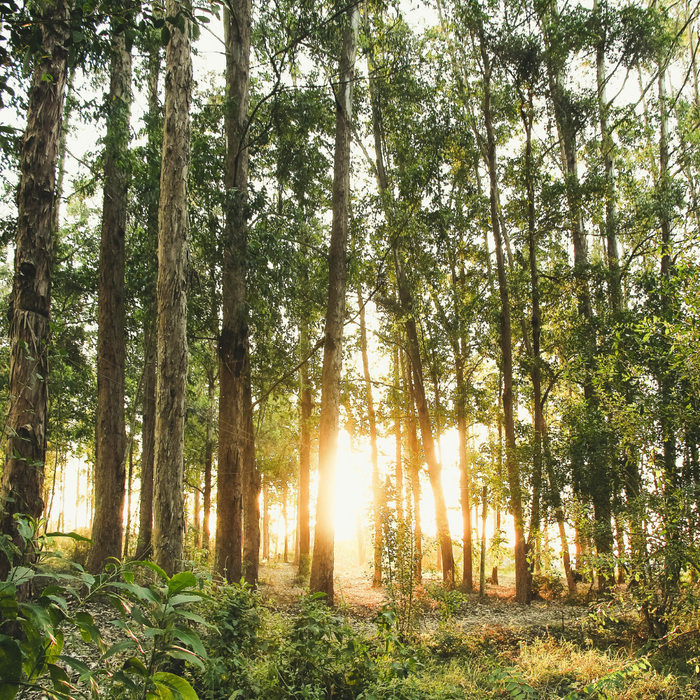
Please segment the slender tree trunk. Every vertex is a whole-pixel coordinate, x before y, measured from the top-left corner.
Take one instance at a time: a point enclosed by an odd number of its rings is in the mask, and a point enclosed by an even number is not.
[[[132,491],[133,469],[133,448],[129,452],[129,466],[127,480],[127,516],[124,541],[123,557],[125,560],[129,556],[132,525],[131,509],[132,511]]]
[[[220,370],[219,439],[216,553],[216,570],[230,582],[238,581],[242,574],[242,562],[244,490],[247,484],[245,456],[247,440],[248,414],[253,409],[246,401],[246,386],[249,375],[248,307],[246,302],[248,161],[247,132],[249,116],[249,76],[251,13],[250,0],[237,0],[224,12],[227,99],[225,123],[227,145],[225,182],[227,191],[226,214],[226,242],[224,251],[223,296],[223,320],[219,346]]]
[[[129,183],[128,156],[131,92],[131,47],[127,45],[124,32],[116,33],[113,28],[111,55],[111,78],[108,107],[104,175],[104,194],[99,271],[98,310],[96,458],[94,486],[95,492],[95,517],[92,527],[92,545],[87,567],[92,573],[99,573],[109,557],[121,557],[122,549],[125,470],[125,408],[124,404],[126,348],[125,327],[125,243],[128,187]]]
[[[263,559],[269,561],[270,555],[270,525],[269,502],[269,481],[267,477],[263,477],[263,555],[262,553]]]
[[[413,313],[413,301],[406,279],[397,245],[395,245],[393,252],[401,305],[405,318],[405,324],[414,382],[414,391],[422,439],[435,506],[437,531],[441,550],[443,570],[443,583],[449,587],[454,585],[454,562],[450,532],[442,482],[441,466],[437,458],[425,393],[417,330]]]
[[[409,447],[409,464],[411,484],[411,492],[413,504],[414,544],[414,579],[419,585],[422,581],[422,532],[420,503],[421,499],[421,490],[419,465],[420,461],[419,448],[415,415],[415,403],[414,390],[409,367],[407,361],[404,368],[405,381],[406,387],[407,407],[406,416]]]
[[[358,303],[360,311],[360,340],[364,374],[368,422],[369,422],[372,469],[372,481],[374,528],[374,569],[372,586],[377,587],[381,585],[382,579],[382,510],[383,500],[379,474],[376,423],[369,366],[365,313],[365,307],[360,289],[358,289]]]
[[[197,550],[201,549],[202,538],[201,517],[201,494],[199,486],[199,472],[197,472],[197,484],[195,484],[194,493],[193,520],[193,525],[195,529],[195,540],[194,545]]]
[[[490,86],[491,76],[490,60],[483,35],[483,28],[479,25],[479,35],[484,81],[484,114],[487,137],[487,163],[490,181],[491,222],[496,248],[497,271],[501,304],[500,341],[503,364],[503,402],[506,445],[506,461],[510,490],[510,504],[514,519],[515,540],[516,602],[526,605],[530,600],[530,578],[527,559],[527,551],[524,534],[524,524],[519,467],[516,450],[513,402],[512,338],[510,298],[506,273],[497,203],[498,186],[496,164],[496,143],[493,129]]]
[[[334,524],[333,520],[340,396],[340,381],[346,282],[346,256],[350,178],[350,144],[352,129],[352,99],[359,16],[359,4],[354,4],[348,11],[347,22],[344,30],[339,69],[339,82],[336,94],[336,131],[333,194],[333,218],[329,256],[329,289],[325,331],[324,356],[322,378],[322,397],[319,438],[319,480],[314,547],[310,586],[311,592],[324,592],[329,606],[334,604]]]
[[[465,397],[466,387],[464,377],[464,360],[461,350],[455,356],[455,362],[457,393],[456,401],[459,442],[459,457],[461,504],[463,527],[463,585],[468,594],[473,591],[472,533],[471,506],[471,472],[467,452],[466,402]]]
[[[6,421],[7,440],[0,496],[4,511],[0,525],[0,532],[11,535],[19,545],[14,513],[24,513],[38,519],[43,509],[43,489],[48,397],[48,346],[51,297],[52,240],[55,200],[55,175],[67,74],[68,41],[70,34],[68,22],[70,3],[64,0],[46,4],[41,24],[42,38],[42,58],[35,68],[29,94],[26,128],[20,151],[20,182],[18,190],[18,211],[13,286],[9,313],[10,335],[9,409]],[[0,578],[5,579],[11,563],[3,556],[0,565]]]
[[[207,426],[205,450],[204,477],[203,506],[203,529],[202,546],[205,551],[209,553],[211,531],[211,502],[212,480],[212,470],[214,447],[214,431],[216,388],[216,381],[215,372],[212,367],[208,374],[208,393]]]
[[[153,511],[155,439],[156,376],[157,355],[155,339],[156,327],[151,327],[147,334],[145,353],[146,369],[145,373],[142,438],[141,471],[140,501],[139,510],[139,533],[135,558],[141,560],[148,556],[151,549],[151,545],[153,521]]]
[[[480,557],[480,574],[479,595],[484,597],[485,591],[485,587],[486,549],[486,531],[487,509],[487,486],[484,484],[482,491],[482,524]]]
[[[287,511],[288,489],[288,484],[285,477],[285,480],[283,485],[282,504],[282,509],[284,529],[284,542],[283,559],[284,563],[288,563],[288,516]]]
[[[313,406],[313,399],[309,374],[308,360],[301,365],[299,378],[300,428],[299,463],[299,490],[298,535],[299,549],[298,566],[300,575],[306,575],[310,569],[310,510],[309,506],[310,492],[311,421]],[[302,359],[308,356],[309,346],[308,321],[304,317],[300,330],[300,354]]]
[[[182,558],[184,523],[183,495],[185,406],[188,356],[186,331],[188,251],[187,242],[187,190],[190,160],[190,109],[192,74],[189,32],[189,22],[185,19],[185,32],[170,24],[170,38],[166,51],[165,99],[159,216],[157,307],[158,330],[154,481],[154,514],[153,543],[154,559],[169,575],[176,571]],[[166,16],[177,16],[181,10],[177,0],[167,0]]]
[[[145,331],[144,358],[146,368],[144,381],[142,439],[140,500],[139,511],[139,533],[135,558],[141,560],[147,557],[151,551],[152,543],[154,479],[157,353],[157,303],[154,293],[153,299],[149,300],[153,310]],[[160,146],[156,127],[160,113],[158,86],[161,62],[159,46],[151,45],[149,49],[148,69],[148,119],[147,123],[149,152],[148,164],[149,182],[155,192],[149,201],[147,218],[148,234],[157,249],[160,175],[160,160],[157,156]],[[154,271],[157,279],[157,256]]]
[[[535,201],[532,142],[532,131],[534,115],[533,93],[528,89],[527,102],[521,105],[521,118],[526,132],[526,146],[525,159],[528,223],[528,243],[532,314],[531,319],[532,332],[531,375],[533,390],[534,444],[532,482],[532,499],[531,516],[528,543],[531,549],[539,542],[541,521],[540,512],[540,505],[542,486],[542,475],[544,422],[541,385],[541,363],[540,348],[541,326],[539,276],[537,265],[537,255]],[[535,563],[539,562],[535,556]]]
[[[245,389],[246,425],[244,449],[244,483],[243,506],[244,516],[243,539],[243,572],[246,582],[253,587],[257,586],[259,574],[260,548],[260,518],[259,499],[261,488],[261,477],[256,465],[254,431],[250,374],[248,369]]]

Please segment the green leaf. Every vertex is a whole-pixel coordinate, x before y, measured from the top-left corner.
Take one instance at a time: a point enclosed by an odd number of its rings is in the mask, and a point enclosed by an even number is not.
[[[204,658],[207,656],[206,651],[198,634],[192,630],[181,627],[176,627],[172,629],[172,634],[183,643],[188,645],[200,656]]]
[[[191,572],[182,572],[174,575],[168,582],[168,593],[171,595],[178,593],[186,588],[191,588],[196,587],[198,582],[196,577]]]
[[[173,596],[168,602],[172,607],[182,604],[192,602],[199,602],[205,594],[198,594],[193,592],[189,594],[181,594]]]
[[[170,40],[170,31],[166,24],[161,29],[161,46],[167,46]]]
[[[164,672],[158,672],[153,674],[152,678],[156,685],[156,693],[155,697],[159,697],[165,700],[169,700],[174,696],[184,700],[198,700],[198,696],[190,684],[185,679],[170,673]]]
[[[144,663],[140,659],[136,657],[129,658],[124,664],[123,670],[128,673],[132,673],[140,676],[146,678],[148,677],[148,670]]]
[[[167,582],[170,580],[168,576],[164,570],[159,566],[153,562],[143,560],[141,561],[134,562],[134,564],[146,567],[150,569],[159,575],[163,580]]]
[[[47,533],[46,537],[60,537],[69,538],[79,542],[84,542],[92,544],[92,540],[90,538],[86,537],[74,532],[65,533],[59,532],[54,532],[50,533]]]
[[[199,656],[188,650],[181,647],[170,647],[167,652],[168,656],[193,663],[203,670],[206,668]]]
[[[0,700],[12,700],[15,696],[18,690],[18,684],[21,679],[22,659],[22,653],[19,645],[17,641],[5,635],[0,635]]]
[[[216,627],[209,623],[201,616],[197,614],[187,610],[178,610],[178,616],[198,623],[206,627],[213,629]]]
[[[109,647],[103,654],[100,659],[102,661],[116,654],[128,649],[133,649],[138,647],[135,641],[131,639],[127,639],[116,643]]]

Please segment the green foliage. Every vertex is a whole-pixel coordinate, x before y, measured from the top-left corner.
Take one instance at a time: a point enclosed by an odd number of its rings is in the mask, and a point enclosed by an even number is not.
[[[96,576],[86,573],[78,563],[68,562],[72,573],[63,573],[46,565],[47,560],[54,558],[49,550],[54,537],[68,537],[75,540],[86,539],[74,533],[40,533],[45,524],[19,514],[15,516],[20,544],[11,542],[5,534],[0,541],[0,549],[12,564],[7,579],[0,583],[0,695],[3,700],[13,700],[20,691],[35,690],[57,700],[96,699],[104,695],[143,700],[147,697],[168,700],[196,700],[197,696],[186,679],[163,668],[183,660],[203,669],[206,652],[194,625],[206,625],[204,619],[190,610],[191,604],[203,600],[202,579],[187,571],[169,577],[157,566],[149,562],[136,562],[128,566],[117,563],[108,564],[106,572]],[[125,638],[109,646],[86,604],[105,596],[121,615],[110,623],[123,630]],[[70,652],[77,638],[65,649],[66,634],[76,633],[99,660],[90,666]],[[146,567],[156,574],[156,581],[146,586],[135,582],[134,567]],[[39,597],[29,598],[30,587],[40,580],[42,585]]]

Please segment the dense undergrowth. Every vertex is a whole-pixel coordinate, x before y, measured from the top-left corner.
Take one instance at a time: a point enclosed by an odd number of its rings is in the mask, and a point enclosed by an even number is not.
[[[584,623],[556,633],[547,629],[531,629],[526,634],[509,627],[485,624],[479,629],[464,630],[458,625],[462,594],[434,587],[429,593],[439,620],[432,626],[421,625],[417,607],[411,628],[403,627],[395,598],[369,624],[327,607],[320,596],[302,596],[294,606],[278,609],[244,585],[218,586],[206,570],[182,572],[170,577],[151,562],[114,563],[101,576],[91,576],[78,564],[50,550],[50,537],[38,536],[39,524],[22,517],[18,521],[23,544],[2,540],[0,549],[16,563],[7,580],[0,582],[0,700],[46,697],[61,700],[111,698],[130,700],[245,700],[259,698],[274,700],[444,700],[460,698],[566,699],[603,698],[625,700],[700,698],[695,651],[698,636],[677,626],[677,636],[651,642],[644,638],[639,622],[614,598],[592,607]]]

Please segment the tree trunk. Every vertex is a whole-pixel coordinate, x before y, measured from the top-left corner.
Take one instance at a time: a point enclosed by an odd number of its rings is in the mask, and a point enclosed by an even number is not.
[[[485,44],[483,28],[479,26],[480,51],[482,60],[484,84],[484,114],[487,137],[487,149],[486,160],[489,173],[491,220],[496,249],[497,271],[501,304],[500,333],[500,342],[503,365],[503,402],[506,445],[506,461],[510,490],[510,504],[514,519],[515,536],[516,602],[527,605],[530,601],[530,580],[525,539],[519,467],[516,450],[513,401],[512,341],[510,300],[497,205],[498,187],[496,163],[496,145],[492,121],[490,83],[491,77],[490,60]]]
[[[288,563],[288,520],[287,511],[288,489],[288,484],[285,476],[285,480],[283,486],[282,505],[282,509],[284,529],[284,540],[283,559],[284,563]]]
[[[144,381],[142,439],[139,532],[135,557],[139,561],[150,555],[152,544],[155,442],[156,382],[157,356],[157,302],[154,298],[150,301],[153,310],[151,314],[150,327],[145,331],[144,358],[146,369]],[[148,106],[149,182],[159,197],[160,161],[157,157],[161,145],[158,141],[156,125],[160,112],[158,88],[161,60],[159,46],[151,46],[149,49]],[[158,197],[152,196],[148,208],[147,218],[148,232],[156,249],[158,236]],[[155,272],[157,278],[157,259]]]
[[[263,553],[262,555],[264,560],[269,561],[270,555],[270,525],[269,502],[269,480],[267,477],[263,477]]]
[[[339,82],[336,94],[336,129],[333,190],[333,217],[329,257],[329,290],[325,329],[324,356],[322,376],[322,396],[319,438],[319,480],[314,547],[310,585],[311,592],[324,592],[329,606],[334,603],[333,573],[334,569],[334,503],[340,397],[340,382],[346,283],[346,257],[350,179],[350,145],[352,129],[352,101],[355,59],[359,19],[359,3],[349,7],[343,38],[339,68]]]
[[[41,24],[42,38],[42,58],[35,68],[29,94],[26,128],[20,151],[20,180],[17,197],[18,214],[13,285],[9,314],[10,332],[9,410],[6,421],[7,444],[0,496],[4,511],[0,525],[0,532],[11,535],[19,545],[14,513],[24,513],[38,519],[43,511],[43,489],[48,397],[48,344],[51,297],[52,235],[55,201],[55,173],[67,76],[67,44],[70,34],[68,22],[70,3],[65,0],[57,0],[46,5]],[[11,564],[3,557],[0,561],[0,578],[4,579]]]
[[[243,460],[243,484],[244,488],[243,503],[244,526],[243,531],[243,554],[242,565],[245,582],[256,588],[259,575],[260,547],[260,518],[259,499],[261,488],[261,477],[256,465],[255,447],[250,374],[248,370],[246,378],[244,405],[246,409],[246,424]]]
[[[486,553],[486,531],[487,509],[487,486],[484,484],[482,491],[482,529],[481,536],[480,559],[480,574],[479,595],[484,597],[485,591],[485,583]]]
[[[155,448],[156,373],[157,355],[155,337],[157,329],[153,326],[148,330],[145,351],[146,370],[145,374],[142,437],[141,472],[139,519],[139,533],[135,558],[140,561],[149,555],[151,548],[153,521],[153,501],[154,485],[153,481]]]
[[[123,556],[124,559],[128,558],[130,546],[130,539],[132,527],[131,507],[132,505],[132,490],[133,468],[133,448],[129,452],[129,465],[127,481],[127,518],[124,541]]]
[[[533,92],[528,90],[527,102],[521,103],[521,117],[526,135],[525,167],[526,175],[528,231],[528,246],[532,312],[531,319],[532,333],[531,376],[533,391],[534,440],[532,483],[532,499],[531,516],[528,542],[530,549],[540,541],[540,505],[542,486],[542,468],[543,456],[542,443],[544,431],[544,422],[541,385],[541,363],[540,348],[541,326],[539,276],[537,265],[537,255],[535,201],[532,143],[532,131],[534,115]]]
[[[204,478],[203,507],[203,528],[202,547],[209,555],[211,528],[211,502],[212,480],[212,468],[214,448],[214,431],[216,388],[216,379],[213,367],[208,374],[208,394],[207,425],[205,451]]]
[[[116,33],[113,28],[111,55],[111,79],[108,104],[104,175],[104,193],[99,270],[98,313],[96,461],[94,482],[95,498],[95,514],[91,537],[93,542],[87,565],[88,570],[95,574],[100,572],[109,557],[121,557],[122,549],[125,472],[125,409],[124,405],[126,349],[125,326],[125,243],[128,187],[129,183],[128,156],[131,92],[131,47],[127,45],[124,32]]]
[[[360,340],[364,374],[368,420],[369,424],[372,467],[372,483],[374,527],[374,569],[372,586],[377,587],[381,585],[382,579],[382,571],[381,567],[382,559],[382,488],[380,482],[378,460],[376,423],[369,366],[365,313],[365,307],[360,289],[358,287],[358,304],[360,311]]]
[[[449,525],[442,484],[441,466],[437,458],[424,387],[422,368],[416,324],[413,315],[413,301],[406,279],[397,245],[394,245],[394,257],[401,307],[405,317],[405,324],[414,383],[414,391],[424,452],[426,459],[435,507],[437,532],[441,550],[443,570],[443,583],[449,587],[454,586],[454,562]]]
[[[459,457],[461,504],[463,527],[463,585],[468,594],[473,591],[472,533],[471,506],[471,472],[467,452],[467,435],[464,369],[464,361],[461,351],[455,355],[457,395],[456,400],[458,432],[459,436]]]
[[[158,322],[154,482],[154,517],[153,542],[154,560],[170,575],[177,569],[182,558],[184,523],[183,495],[185,406],[188,356],[186,331],[188,254],[187,241],[187,190],[190,160],[190,123],[189,116],[192,76],[189,31],[189,22],[185,19],[185,32],[170,24],[170,38],[166,50],[165,98],[159,215],[157,305]],[[180,13],[180,4],[175,0],[167,0],[166,16],[173,17]]]
[[[313,408],[313,399],[309,373],[308,359],[301,366],[299,371],[300,415],[299,477],[298,544],[299,548],[298,569],[299,575],[304,576],[308,574],[310,569],[310,510],[309,499],[311,440],[311,419]],[[300,334],[300,353],[302,359],[307,358],[309,349],[308,320],[304,318],[301,325]]]
[[[419,585],[422,581],[422,537],[421,510],[420,506],[421,498],[420,471],[419,467],[420,461],[419,447],[415,416],[415,401],[413,384],[409,367],[407,362],[404,371],[406,388],[407,406],[406,416],[409,447],[409,464],[411,484],[411,494],[413,503],[414,545],[414,579]]]
[[[250,0],[236,0],[224,13],[227,103],[225,113],[226,142],[225,179],[227,194],[223,281],[223,319],[219,347],[220,368],[219,445],[216,548],[216,569],[230,582],[238,581],[242,574],[243,514],[244,490],[249,479],[246,475],[246,432],[249,425],[248,414],[253,409],[246,400],[249,394],[246,390],[249,374],[248,310],[246,301],[248,160],[247,133],[249,114],[249,76],[251,13]]]

